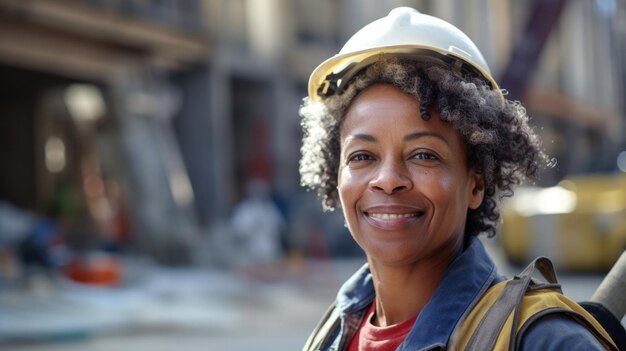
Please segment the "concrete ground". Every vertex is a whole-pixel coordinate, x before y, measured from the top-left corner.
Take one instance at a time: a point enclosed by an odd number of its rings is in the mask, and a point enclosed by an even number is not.
[[[246,273],[209,269],[170,269],[147,267],[137,273],[132,283],[116,289],[93,289],[64,282],[54,285],[54,289],[31,289],[27,291],[0,292],[0,349],[15,351],[88,351],[173,350],[256,350],[291,351],[301,349],[306,338],[334,297],[339,286],[363,261],[353,259],[340,261],[313,261],[294,266]],[[602,275],[561,275],[565,293],[577,300],[587,300],[602,280]],[[519,268],[509,266],[496,246],[489,244],[488,248],[503,272],[509,274],[517,272]]]
[[[21,291],[3,292],[0,297],[0,349],[20,351],[137,350],[175,350],[179,348],[186,350],[299,350],[308,335],[332,300],[338,287],[362,262],[358,259],[338,262],[310,262],[294,267],[266,270],[258,270],[255,274],[214,270],[188,269],[152,269],[137,283],[115,289],[94,289],[63,282],[50,291],[27,292]]]

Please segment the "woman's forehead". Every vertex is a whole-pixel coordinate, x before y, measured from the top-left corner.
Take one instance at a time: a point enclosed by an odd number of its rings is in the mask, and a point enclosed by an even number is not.
[[[341,132],[341,138],[345,139],[348,135],[372,135],[383,134],[394,130],[399,135],[411,135],[417,132],[426,131],[441,135],[448,139],[452,139],[458,142],[465,143],[460,133],[449,123],[441,120],[435,108],[430,113],[436,118],[428,119],[422,119],[419,102],[413,96],[403,92],[397,87],[387,84],[373,86],[364,91],[356,98],[346,112]]]
[[[350,106],[346,111],[346,114],[357,112],[366,112],[356,110],[364,110],[373,109],[382,110],[376,112],[385,112],[385,110],[406,108],[414,110],[416,115],[419,116],[420,112],[420,105],[417,97],[408,94],[402,91],[398,88],[390,84],[378,83],[367,88],[354,97]]]

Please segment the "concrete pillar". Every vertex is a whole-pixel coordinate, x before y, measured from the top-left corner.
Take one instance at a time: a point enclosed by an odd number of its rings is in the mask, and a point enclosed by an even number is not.
[[[249,39],[249,44],[251,52],[254,57],[270,64],[278,60],[282,54],[289,46],[291,40],[291,36],[290,19],[292,15],[290,3],[284,0],[247,0],[246,5],[247,35]]]
[[[273,133],[274,137],[271,144],[275,167],[274,182],[275,189],[280,193],[288,194],[299,188],[299,175],[298,171],[301,141],[300,140],[300,119],[298,111],[302,97],[296,96],[293,84],[285,77],[280,77],[273,82],[274,90],[273,96],[275,107],[275,115],[273,119]]]
[[[431,0],[432,15],[438,17],[451,23],[456,23],[456,17],[455,6],[459,6],[457,2],[453,0]]]
[[[213,141],[213,135],[211,114],[207,113],[213,104],[211,92],[211,70],[207,67],[199,67],[192,72],[185,73],[176,79],[183,93],[183,101],[180,112],[173,122],[194,192],[195,198],[195,208],[199,223],[203,226],[208,224],[212,220],[216,210],[213,202],[215,197],[214,176],[212,161],[213,155],[217,152],[214,148]]]
[[[210,118],[211,132],[210,138],[213,151],[207,161],[210,165],[212,172],[212,192],[213,196],[211,209],[213,209],[215,218],[227,218],[235,200],[235,188],[234,143],[234,133],[231,118],[231,108],[232,102],[229,72],[223,65],[214,65],[209,80],[211,103],[207,112]]]

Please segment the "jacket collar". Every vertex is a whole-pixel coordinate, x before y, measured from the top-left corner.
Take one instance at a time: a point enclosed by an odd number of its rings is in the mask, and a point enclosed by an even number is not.
[[[354,274],[346,281],[340,289],[337,295],[336,305],[341,315],[349,314],[361,311],[370,305],[375,297],[375,293],[372,276],[367,263]]]
[[[459,322],[473,307],[486,290],[497,280],[503,279],[497,274],[495,265],[488,255],[479,239],[475,237],[471,237],[467,240],[465,249],[452,263],[444,275],[440,284],[430,301],[420,313],[410,333],[398,350],[427,350],[445,346],[450,336]],[[337,297],[337,306],[341,315],[351,314],[362,310],[371,304],[375,296],[371,273],[366,263],[342,286]]]

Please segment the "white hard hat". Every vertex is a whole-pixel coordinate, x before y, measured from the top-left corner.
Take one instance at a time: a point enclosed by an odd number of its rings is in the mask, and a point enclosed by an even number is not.
[[[365,26],[350,38],[338,54],[319,65],[310,76],[308,87],[309,98],[316,100],[341,92],[352,77],[366,66],[387,57],[408,57],[426,61],[430,60],[447,63],[454,69],[472,72],[485,79],[498,95],[500,100],[504,100],[497,83],[491,75],[489,67],[479,50],[467,35],[451,24],[438,18],[423,14],[412,8],[400,7],[391,11],[388,15]]]

